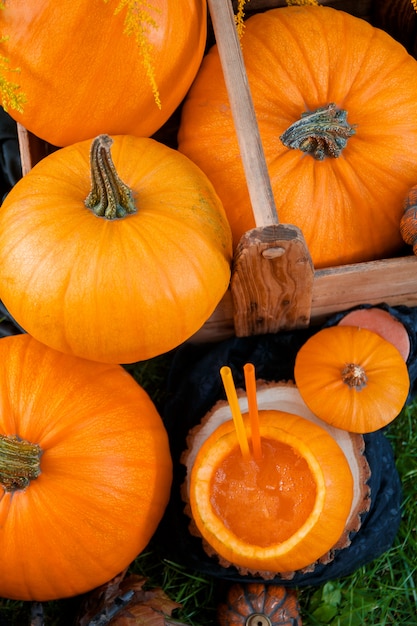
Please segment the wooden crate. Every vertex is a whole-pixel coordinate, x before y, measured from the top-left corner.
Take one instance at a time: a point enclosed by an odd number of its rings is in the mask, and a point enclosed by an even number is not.
[[[251,259],[244,256],[243,262],[235,256],[232,272],[231,286],[213,314],[203,327],[192,339],[196,342],[217,341],[236,335],[240,336],[285,330],[320,323],[336,312],[361,304],[380,304],[417,306],[417,258],[411,253],[401,257],[329,268],[312,271],[311,277],[300,276],[291,287],[291,292],[276,279],[275,265],[282,263],[282,257],[271,252],[275,250],[273,240],[276,232],[289,240],[287,255],[297,246],[297,233],[290,232],[280,225],[271,231],[267,243],[263,242]],[[417,17],[409,0],[362,0],[322,0],[321,4],[325,4],[351,13],[385,29],[398,39],[414,54],[415,32]],[[23,174],[54,149],[18,124],[18,132]],[[247,15],[270,8],[285,6],[285,0],[251,0],[247,5]],[[164,128],[156,138],[163,137]],[[262,263],[257,262],[263,252]],[[172,138],[172,120],[170,130]]]

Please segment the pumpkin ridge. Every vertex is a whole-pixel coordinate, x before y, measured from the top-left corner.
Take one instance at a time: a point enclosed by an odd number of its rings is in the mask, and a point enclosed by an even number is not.
[[[285,41],[291,40],[291,46],[299,51],[300,57],[304,58],[308,52],[308,47],[306,48],[294,32],[294,26],[281,16],[283,14],[276,14],[275,16],[278,20],[280,34],[283,39],[285,32]],[[280,64],[279,69],[281,74],[285,73],[287,83],[293,87],[295,86],[299,95],[299,106],[303,106],[303,110],[308,110],[308,105],[305,100],[299,81],[294,81],[294,77],[292,72],[293,68],[286,62]],[[311,99],[316,102],[320,100],[319,91],[319,85],[316,83],[314,73],[308,70],[309,86],[309,94],[311,94]],[[268,49],[267,42],[263,33],[257,34],[256,29],[250,33],[251,38],[255,41],[257,46],[262,45],[262,48]],[[278,61],[276,55],[275,48],[281,45],[273,40],[273,46],[270,54],[272,62],[270,66],[275,68]],[[256,77],[258,74],[258,66],[254,58],[254,70],[252,70]],[[286,10],[298,11],[296,7],[286,8]],[[256,13],[250,20],[259,19]],[[274,13],[271,13],[271,18],[274,19]],[[268,82],[264,83],[268,88]],[[265,65],[266,70],[269,65]],[[275,31],[271,30],[272,35]]]
[[[285,42],[290,41],[292,50],[297,49],[303,61],[305,69],[308,72],[309,84],[307,91],[309,95],[309,100],[313,102],[321,102],[322,98],[320,93],[321,89],[315,72],[310,71],[308,62],[310,54],[309,46],[304,44],[304,41],[298,36],[293,24],[291,13],[299,12],[300,7],[293,6],[285,8],[285,14],[279,13],[271,14],[272,18],[276,18],[279,25],[279,31],[283,39],[285,31]],[[292,68],[285,63],[280,65],[280,72],[283,68],[287,75],[289,84],[293,84],[294,78]],[[309,105],[304,98],[301,87],[301,81],[296,80],[296,84],[300,95],[300,104],[303,104],[305,110],[309,110]],[[321,19],[317,20],[315,15],[312,12],[309,16],[321,30]],[[316,10],[320,7],[303,7],[300,11],[302,16],[306,10]],[[276,46],[280,47],[279,40]],[[266,42],[264,37],[264,44],[266,47]],[[327,41],[324,37],[322,41]],[[289,21],[286,16],[290,17]],[[327,104],[323,101],[322,104]]]

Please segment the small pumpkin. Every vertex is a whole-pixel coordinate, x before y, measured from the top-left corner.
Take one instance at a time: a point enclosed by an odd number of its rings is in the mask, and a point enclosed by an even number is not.
[[[241,41],[243,54],[279,219],[283,223],[293,224],[301,228],[316,268],[371,260],[395,254],[403,247],[399,229],[404,195],[417,179],[417,63],[398,42],[366,21],[330,7],[293,6],[274,9],[248,17]],[[179,149],[196,162],[212,181],[223,203],[232,229],[235,247],[244,233],[255,226],[217,47],[213,46],[205,57],[184,105],[179,133]]]
[[[218,608],[218,621],[221,626],[300,626],[302,625],[296,591],[279,585],[255,583],[244,584],[236,583],[228,590],[226,601],[220,604]]]
[[[368,329],[355,326],[334,326],[321,330],[308,339],[297,353],[294,371],[295,380],[301,395],[309,409],[325,422],[342,429],[358,433],[367,433],[375,431],[387,425],[398,416],[406,401],[410,384],[408,370],[403,357],[396,347],[378,334]]]
[[[0,58],[6,59],[1,68],[4,75],[0,90],[1,103],[13,118],[39,137],[56,146],[63,146],[94,137],[102,133],[150,136],[163,125],[182,101],[199,67],[205,49],[207,30],[207,13],[205,0],[154,0],[150,2],[130,0],[60,0],[59,5],[53,0],[9,0],[0,9]]]
[[[262,459],[246,461],[241,455],[233,420],[229,420],[219,425],[201,445],[190,470],[188,495],[184,490],[183,498],[188,498],[187,512],[191,515],[193,532],[202,537],[205,550],[209,555],[216,556],[223,567],[234,565],[241,574],[249,573],[270,579],[277,575],[310,566],[337,544],[344,530],[353,499],[353,480],[348,461],[338,444],[323,428],[299,416],[277,410],[260,410],[259,423],[262,446]],[[244,414],[245,427],[250,438],[250,423],[248,415]]]
[[[0,548],[2,567],[0,582],[0,596],[14,599],[43,601],[81,594],[111,579],[130,564],[145,547],[154,533],[167,505],[172,477],[172,465],[167,434],[162,421],[150,397],[121,366],[102,364],[63,354],[47,347],[25,333],[0,339]]]
[[[212,313],[228,287],[230,277],[231,233],[220,201],[207,177],[185,156],[152,139],[129,136],[99,136],[96,140],[81,142],[54,152],[40,162],[14,186],[3,204],[0,219],[0,298],[16,321],[35,338],[58,350],[103,362],[128,363],[150,358],[173,349],[197,331]]]

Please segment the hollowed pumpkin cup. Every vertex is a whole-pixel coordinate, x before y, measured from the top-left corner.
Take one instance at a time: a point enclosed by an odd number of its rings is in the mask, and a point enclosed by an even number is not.
[[[216,554],[223,566],[234,565],[242,573],[258,574],[266,578],[285,572],[305,568],[327,553],[338,541],[342,535],[351,509],[354,489],[351,469],[345,455],[333,437],[322,427],[302,417],[279,410],[259,410],[259,421],[262,449],[262,458],[244,459],[240,450],[233,422],[228,420],[219,425],[202,444],[195,457],[186,487],[189,510],[195,530],[202,537],[206,552]],[[247,434],[250,441],[250,426],[248,414],[243,414]]]

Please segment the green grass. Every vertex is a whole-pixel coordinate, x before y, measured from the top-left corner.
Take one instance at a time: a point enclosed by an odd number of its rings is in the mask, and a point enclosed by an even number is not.
[[[396,464],[402,481],[404,497],[402,519],[397,537],[391,549],[375,561],[361,568],[349,577],[326,584],[324,588],[303,590],[299,594],[304,626],[313,626],[327,624],[334,626],[360,626],[364,624],[377,626],[394,625],[416,626],[417,622],[417,399],[405,408],[401,414],[390,426],[387,435],[393,446],[396,458]]]
[[[395,452],[397,467],[402,481],[404,497],[402,522],[393,547],[379,558],[349,576],[317,588],[311,587],[298,591],[303,626],[322,626],[328,624],[332,626],[416,626],[417,620],[417,399],[407,406],[401,414],[391,425],[387,433]],[[159,547],[151,543],[149,548],[132,563],[131,572],[147,577],[150,587],[161,587],[172,600],[181,604],[183,608],[174,611],[172,625],[177,622],[191,626],[214,626],[216,622],[216,607],[220,596],[228,588],[220,582],[184,569],[180,564],[169,561],[160,552]],[[162,406],[164,399],[164,383],[170,363],[170,355],[127,368],[154,400],[157,406]],[[80,598],[44,603],[44,626],[69,626],[73,624],[79,608]],[[31,623],[31,603],[0,600],[0,626],[23,626]]]

